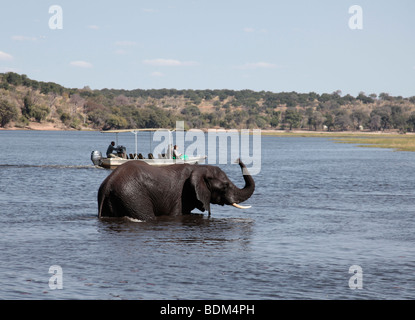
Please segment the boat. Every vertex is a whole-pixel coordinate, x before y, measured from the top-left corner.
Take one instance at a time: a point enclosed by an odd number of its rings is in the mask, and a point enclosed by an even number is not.
[[[91,151],[91,160],[96,167],[99,167],[112,170],[127,162],[134,161],[141,161],[153,166],[164,166],[176,164],[198,164],[206,159],[206,156],[192,156],[184,155],[177,159],[173,158],[173,148],[171,142],[172,141],[171,136],[172,130],[164,129],[134,129],[106,130],[100,132],[102,133],[115,133],[116,137],[116,150],[117,154],[110,157],[103,157],[101,152],[97,150]],[[168,136],[169,138],[167,152],[162,154],[157,154],[155,157],[151,152],[147,154],[147,157],[138,152],[138,133],[147,131],[151,132],[160,131],[158,130],[168,131]],[[118,133],[133,133],[135,136],[135,153],[127,153],[125,147],[118,144]],[[151,144],[151,133],[150,135],[150,146]]]

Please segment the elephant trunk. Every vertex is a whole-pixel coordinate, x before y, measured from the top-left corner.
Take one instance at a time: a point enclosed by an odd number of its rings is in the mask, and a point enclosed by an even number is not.
[[[250,207],[241,206],[237,204],[245,201],[251,197],[255,189],[255,183],[252,177],[249,173],[246,167],[243,162],[239,159],[237,161],[241,168],[243,175],[245,183],[245,187],[241,189],[235,186],[234,185],[231,204],[238,208],[245,209]]]

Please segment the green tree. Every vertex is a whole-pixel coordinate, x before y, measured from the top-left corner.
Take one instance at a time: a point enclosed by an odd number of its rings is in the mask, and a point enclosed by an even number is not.
[[[348,130],[349,128],[352,124],[352,122],[349,115],[346,113],[341,113],[335,116],[334,125],[343,131]]]
[[[128,125],[128,123],[126,119],[121,116],[116,115],[112,114],[114,115],[110,115],[103,129],[105,130],[112,129],[122,129],[127,127]]]
[[[314,128],[314,129],[316,132],[318,128],[321,128],[325,120],[325,118],[322,113],[318,111],[314,111],[311,117],[311,124]]]
[[[257,116],[255,120],[256,124],[258,128],[265,129],[267,127],[268,123],[268,122],[265,118],[261,116]]]
[[[151,111],[149,115],[149,119],[146,124],[146,127],[151,128],[166,128],[170,126],[170,120],[166,113],[161,109],[156,109]]]
[[[87,117],[89,121],[91,121],[94,127],[97,128],[103,128],[108,119],[110,115],[105,109],[95,109],[87,113]]]
[[[30,111],[33,104],[31,97],[28,95],[26,95],[23,100],[24,104],[22,111],[22,114],[27,117],[25,118],[30,118]]]
[[[371,117],[370,115],[370,120],[369,124],[370,128],[372,131],[376,131],[380,130],[381,126],[381,122],[382,122],[381,116],[372,112]]]
[[[383,106],[373,110],[371,113],[371,119],[374,115],[378,115],[380,118],[380,127],[383,131],[390,128],[391,126],[392,121],[391,120],[391,108],[387,106]]]
[[[372,103],[374,102],[374,99],[365,95],[363,92],[360,92],[358,96],[357,95],[356,99],[361,101],[365,104]]]
[[[277,112],[274,111],[271,116],[270,123],[271,126],[275,128],[278,127],[280,121],[280,117],[281,113],[280,111],[275,111]]]
[[[9,84],[17,86],[22,84],[22,79],[20,75],[16,73],[12,72],[8,72],[6,75],[6,80]]]
[[[68,124],[70,122],[71,118],[70,114],[66,112],[63,112],[62,114],[61,112],[60,119],[63,123]]]
[[[354,110],[351,115],[351,119],[353,123],[354,127],[354,128],[358,130],[360,127],[361,126],[369,120],[369,115],[365,112],[364,111],[359,109],[360,110]]]
[[[413,113],[409,116],[409,117],[407,121],[408,129],[412,131],[413,132],[415,132],[415,112]]]
[[[334,119],[332,114],[329,113],[325,115],[325,121],[323,123],[327,128],[328,131],[331,131],[334,127]]]
[[[199,116],[201,113],[198,107],[194,105],[192,105],[185,107],[181,112],[181,114],[191,116]]]
[[[37,122],[41,122],[41,121],[46,119],[50,112],[50,108],[47,106],[37,105],[33,105],[31,108],[30,113],[30,117],[34,118]]]
[[[33,118],[37,121],[40,122],[46,119],[50,112],[50,108],[47,106],[40,105],[36,104],[34,104],[32,98],[28,95],[27,94],[24,98],[24,105],[22,110],[22,114],[28,119]]]
[[[294,128],[298,128],[302,119],[302,117],[300,113],[295,109],[294,108],[290,108],[286,110],[285,115],[285,124],[286,122],[289,126],[291,131],[294,126]]]
[[[392,125],[395,129],[399,129],[400,132],[406,132],[407,130],[407,118],[405,115],[401,106],[392,106],[391,109],[391,121]]]
[[[0,125],[1,127],[5,127],[9,122],[17,119],[18,115],[18,111],[16,105],[7,101],[2,99],[1,101],[0,99]]]
[[[394,99],[387,93],[383,92],[379,94],[379,98],[382,100],[386,101],[390,101]]]

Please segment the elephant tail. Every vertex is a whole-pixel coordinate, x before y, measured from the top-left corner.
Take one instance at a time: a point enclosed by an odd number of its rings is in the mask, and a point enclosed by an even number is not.
[[[98,193],[98,218],[101,218],[103,215],[103,210],[106,196],[106,192],[100,188],[99,192]]]
[[[98,218],[101,218],[102,214],[102,210],[105,196],[104,194],[101,198],[100,195],[98,195]]]

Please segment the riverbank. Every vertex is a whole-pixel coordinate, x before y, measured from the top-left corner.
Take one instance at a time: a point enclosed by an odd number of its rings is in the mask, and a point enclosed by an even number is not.
[[[415,133],[400,134],[396,131],[386,132],[379,132],[357,131],[351,132],[317,131],[291,130],[293,131],[273,130],[261,130],[261,135],[264,136],[287,137],[317,137],[332,138],[337,143],[347,143],[356,144],[360,147],[366,147],[389,148],[399,151],[406,151],[415,152]],[[6,128],[0,128],[0,130],[24,130],[47,131],[74,131],[74,129],[51,123],[36,123],[34,122],[22,128],[20,127],[10,126]],[[91,131],[93,130],[85,127],[84,131]]]
[[[265,129],[261,129],[261,135],[280,136],[316,137],[352,137],[363,136],[361,137],[369,136],[406,136],[415,135],[415,133],[408,133],[405,135],[400,134],[397,130],[384,132],[382,131],[323,131],[295,130],[287,131],[289,130]],[[29,124],[23,127],[21,126],[17,126],[12,122],[4,128],[0,126],[0,130],[27,130],[50,131],[98,131],[100,130],[95,130],[88,127],[84,127],[80,129],[76,129],[66,126],[62,123],[46,122],[29,122]],[[202,128],[203,132],[208,132],[209,128]],[[220,130],[225,130],[222,127]]]
[[[92,129],[88,128],[84,128],[80,130],[65,126],[62,122],[57,124],[52,122],[29,122],[29,124],[28,124],[23,127],[21,126],[17,126],[12,123],[8,125],[4,128],[0,126],[0,131],[3,130],[18,130],[39,131],[95,131]]]

